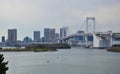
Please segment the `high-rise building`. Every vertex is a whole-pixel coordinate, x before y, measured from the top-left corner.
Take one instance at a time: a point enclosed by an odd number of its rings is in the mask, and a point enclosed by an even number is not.
[[[55,29],[51,29],[50,34],[51,39],[55,39]]]
[[[69,31],[68,33],[69,29],[68,27],[63,27],[61,28],[60,29],[60,39],[62,39],[69,35]]]
[[[45,28],[44,31],[44,41],[47,42],[54,42],[55,36],[55,29]]]
[[[5,42],[5,36],[2,36],[2,42]]]
[[[17,40],[17,29],[8,29],[8,41],[11,42],[16,42]]]
[[[45,28],[44,31],[44,42],[50,42],[50,28]]]
[[[34,31],[34,41],[36,42],[40,42],[40,31]]]

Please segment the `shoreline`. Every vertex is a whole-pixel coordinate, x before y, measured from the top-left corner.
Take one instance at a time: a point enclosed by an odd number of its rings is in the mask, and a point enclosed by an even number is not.
[[[112,52],[120,52],[120,48],[112,47],[113,48],[108,48],[105,50]]]
[[[2,49],[4,50],[0,50],[0,52],[41,52],[54,51],[58,51],[55,49]]]

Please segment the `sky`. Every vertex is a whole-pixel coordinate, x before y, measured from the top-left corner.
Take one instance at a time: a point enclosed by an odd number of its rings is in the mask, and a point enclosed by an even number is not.
[[[74,33],[79,30],[85,30],[85,23],[86,17],[95,17],[96,21],[96,31],[100,31],[102,32],[106,31],[111,30],[114,32],[120,32],[120,0],[0,0],[0,37],[4,35],[7,39],[7,33],[8,29],[12,29],[17,28],[18,40],[24,40],[22,39],[26,36],[33,38],[33,31],[41,31],[41,36],[43,36],[44,28],[55,28],[57,33],[59,33],[59,29],[64,26],[68,26],[69,28],[69,32],[70,34]]]

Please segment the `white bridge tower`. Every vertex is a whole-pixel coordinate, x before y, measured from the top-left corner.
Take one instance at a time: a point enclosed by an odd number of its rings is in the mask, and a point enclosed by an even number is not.
[[[95,17],[86,17],[86,32],[88,35],[89,31],[89,27],[92,26],[93,28],[93,33],[95,33]],[[88,22],[92,21],[92,24]]]

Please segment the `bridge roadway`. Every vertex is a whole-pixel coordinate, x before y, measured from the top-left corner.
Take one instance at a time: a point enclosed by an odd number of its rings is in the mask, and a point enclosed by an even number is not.
[[[67,40],[74,37],[84,36],[85,37],[94,35],[90,33],[88,34],[83,34],[75,33],[77,34],[73,34],[64,38],[63,39],[63,40]]]

